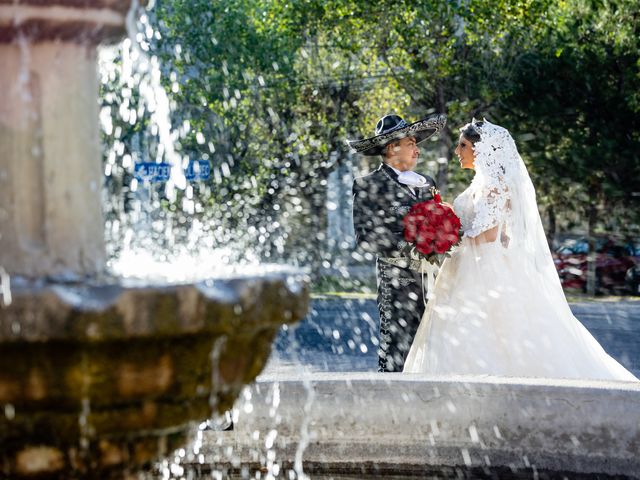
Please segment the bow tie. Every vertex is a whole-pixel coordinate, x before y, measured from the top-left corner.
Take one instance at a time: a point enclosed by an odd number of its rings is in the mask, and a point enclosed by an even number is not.
[[[398,174],[398,181],[401,183],[406,185],[410,187],[416,187],[418,188],[426,186],[428,183],[425,177],[416,173],[412,171],[403,171]]]

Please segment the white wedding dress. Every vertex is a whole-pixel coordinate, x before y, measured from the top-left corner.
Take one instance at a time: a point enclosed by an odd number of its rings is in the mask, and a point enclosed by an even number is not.
[[[461,219],[464,235],[461,244],[443,264],[404,367],[406,373],[455,374],[623,380],[638,381],[636,377],[607,354],[591,334],[573,315],[565,299],[544,234],[531,181],[510,134],[503,128],[485,121],[479,128],[481,140],[475,144],[475,177],[469,188],[456,198],[453,208]],[[497,233],[497,241],[480,243],[479,235],[490,230]]]

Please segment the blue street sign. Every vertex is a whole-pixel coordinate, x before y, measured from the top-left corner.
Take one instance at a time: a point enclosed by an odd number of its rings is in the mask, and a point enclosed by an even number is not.
[[[145,181],[152,182],[168,181],[170,177],[171,165],[168,163],[141,162],[135,164],[134,171],[134,175],[137,180],[143,182]]]
[[[195,161],[190,161],[184,173],[187,180],[205,180],[209,178],[210,174],[210,165],[208,161],[204,160],[199,160]]]
[[[135,163],[134,170],[134,175],[137,180],[141,182],[163,182],[169,180],[172,166],[168,163],[143,162]],[[198,160],[189,162],[184,172],[186,180],[207,180],[210,176],[210,166],[208,161],[204,160]]]

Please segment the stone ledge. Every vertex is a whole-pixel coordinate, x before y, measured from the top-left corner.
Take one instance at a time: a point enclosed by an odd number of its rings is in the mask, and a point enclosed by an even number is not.
[[[400,474],[437,469],[513,468],[521,471],[587,474],[623,475],[627,478],[640,478],[640,384],[621,382],[474,377],[434,377],[410,374],[325,373],[300,376],[262,376],[236,404],[234,430],[227,432],[205,432],[202,450],[206,458],[217,464],[232,464],[225,450],[232,446],[233,465],[243,464],[267,468],[275,463],[291,464],[301,443],[308,443],[302,457],[304,464],[352,474],[362,471],[363,465],[384,465],[386,470]]]
[[[18,283],[11,288],[11,304],[0,306],[0,344],[48,341],[98,342],[124,340],[151,336],[155,338],[206,333],[252,335],[254,330],[269,327],[278,328],[281,323],[291,323],[304,317],[308,308],[307,288],[303,277],[285,270],[281,272],[257,273],[252,277],[232,276],[189,284],[165,284],[141,286],[138,282],[119,280],[104,284]]]

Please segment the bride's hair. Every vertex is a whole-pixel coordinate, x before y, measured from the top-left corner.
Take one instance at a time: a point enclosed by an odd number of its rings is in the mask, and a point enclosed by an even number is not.
[[[473,119],[472,122],[465,125],[460,129],[462,136],[469,140],[473,144],[481,140],[481,136],[478,127],[482,127],[484,122]]]

